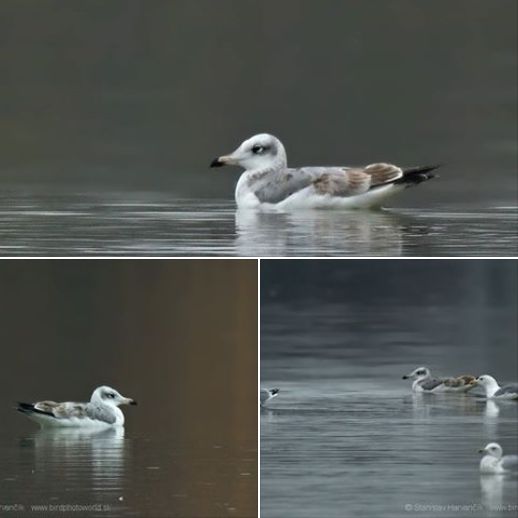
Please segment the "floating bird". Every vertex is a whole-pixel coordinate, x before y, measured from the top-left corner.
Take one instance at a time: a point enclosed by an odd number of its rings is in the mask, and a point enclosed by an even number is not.
[[[260,402],[261,406],[264,406],[264,404],[277,396],[279,392],[279,389],[275,388],[269,389],[264,389],[264,388],[260,390]]]
[[[440,166],[426,166],[404,169],[392,164],[376,163],[363,167],[314,167],[288,168],[285,149],[280,140],[269,134],[258,134],[245,141],[231,154],[218,157],[212,161],[211,167],[218,167],[226,165],[237,165],[245,169],[236,186],[235,198],[239,208],[255,208],[260,207],[281,209],[320,208],[350,209],[379,207],[388,198],[407,188],[431,179],[436,176],[430,172]]]
[[[476,379],[476,384],[482,386],[485,390],[487,398],[491,399],[495,398],[502,399],[518,399],[518,384],[515,383],[506,385],[501,388],[495,378],[489,375],[482,375]]]
[[[124,404],[137,405],[136,401],[123,396],[116,390],[107,386],[101,386],[94,390],[89,403],[42,401],[34,403],[18,403],[18,410],[31,419],[37,422],[43,427],[89,427],[93,426],[116,427],[124,425],[124,415],[118,407]]]
[[[503,456],[503,448],[497,443],[493,442],[486,445],[483,449],[479,450],[479,453],[485,453],[480,462],[480,471],[483,473],[490,473],[494,474],[503,473],[510,470],[518,470],[518,455],[509,455]]]
[[[403,375],[402,379],[413,379],[412,390],[415,392],[441,393],[448,392],[465,392],[472,389],[476,386],[475,380],[476,380],[475,376],[467,375],[463,375],[456,377],[441,378],[433,377],[430,370],[425,367],[419,367],[407,375]]]

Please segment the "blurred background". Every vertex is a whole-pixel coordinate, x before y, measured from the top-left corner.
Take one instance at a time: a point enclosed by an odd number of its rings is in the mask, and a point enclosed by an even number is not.
[[[2,346],[0,365],[0,476],[3,504],[25,504],[44,504],[96,504],[109,506],[99,516],[257,516],[257,266],[255,261],[126,261],[1,261],[0,266],[0,342]],[[97,385],[107,384],[139,402],[137,407],[122,407],[126,417],[125,435],[108,432],[97,436],[85,436],[80,432],[47,434],[15,410],[16,401],[58,400],[87,401]]]
[[[232,198],[237,172],[207,170],[212,157],[230,151],[252,133],[266,131],[276,134],[285,143],[291,165],[354,164],[389,161],[401,164],[446,163],[441,180],[419,190],[420,205],[440,202],[517,204],[517,124],[516,120],[517,58],[516,2],[512,0],[437,0],[429,3],[412,0],[327,0],[323,3],[310,0],[196,0],[156,0],[149,2],[134,0],[3,0],[0,5],[0,155],[0,177],[3,187],[38,184],[53,191],[63,188],[165,190],[179,196]]]

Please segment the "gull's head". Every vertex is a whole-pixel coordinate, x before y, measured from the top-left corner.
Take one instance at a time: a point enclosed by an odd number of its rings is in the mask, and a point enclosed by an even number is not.
[[[287,163],[286,153],[284,147],[279,139],[269,134],[258,134],[246,140],[234,151],[230,154],[221,156],[212,161],[211,167],[220,167],[226,165],[235,165],[243,167],[246,170],[260,170],[286,167]]]
[[[429,369],[425,367],[418,367],[410,373],[406,375],[402,376],[402,379],[410,379],[414,380],[426,378],[432,375]]]
[[[503,454],[503,450],[501,446],[497,443],[493,442],[494,443],[488,443],[483,449],[479,450],[479,453],[483,453],[499,459],[501,458]]]
[[[126,404],[135,405],[138,403],[134,400],[123,396],[116,390],[108,386],[99,386],[93,393],[91,399],[92,403],[102,404],[117,407]]]
[[[480,375],[475,381],[475,383],[484,387],[491,387],[495,385],[498,385],[497,382],[494,377],[493,377],[489,375]]]

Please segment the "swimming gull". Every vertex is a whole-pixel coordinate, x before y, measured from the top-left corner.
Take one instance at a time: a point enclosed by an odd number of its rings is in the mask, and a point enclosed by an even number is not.
[[[483,473],[490,473],[494,474],[503,473],[510,470],[518,470],[518,455],[507,455],[503,456],[503,448],[497,443],[493,442],[486,445],[483,449],[479,450],[479,453],[485,453],[480,462],[480,471]]]
[[[107,386],[100,386],[93,393],[89,403],[42,401],[33,403],[18,403],[18,410],[31,419],[37,422],[43,427],[83,427],[88,426],[116,427],[124,425],[124,415],[118,406],[124,404],[137,405],[136,400],[122,396],[117,390]]]
[[[482,386],[485,390],[487,398],[510,399],[518,399],[518,384],[515,383],[506,385],[501,387],[498,383],[495,378],[489,375],[482,375],[476,379],[476,384]]]
[[[263,388],[260,391],[260,403],[262,407],[264,404],[277,396],[279,392],[278,388],[267,389]]]
[[[472,389],[476,386],[475,377],[470,375],[463,375],[456,377],[437,378],[432,376],[430,369],[423,367],[418,367],[415,370],[408,374],[403,376],[402,379],[413,379],[412,390],[415,392],[440,393],[449,392],[465,392]]]
[[[379,207],[385,199],[409,187],[433,178],[431,171],[440,166],[427,166],[404,169],[392,164],[384,163],[376,163],[363,167],[314,167],[288,168],[285,148],[279,139],[269,134],[258,134],[245,141],[231,154],[218,157],[212,161],[211,167],[218,167],[226,165],[237,165],[245,169],[236,186],[235,198],[239,208],[255,208],[260,207],[281,209],[316,208],[329,208],[346,209]]]

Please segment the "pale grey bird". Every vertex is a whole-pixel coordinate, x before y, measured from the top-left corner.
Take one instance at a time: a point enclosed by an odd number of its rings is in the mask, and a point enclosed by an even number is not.
[[[404,169],[389,163],[376,163],[363,167],[314,167],[288,168],[285,148],[279,139],[268,133],[256,135],[246,140],[232,153],[217,158],[212,161],[211,167],[230,165],[242,166],[245,170],[236,186],[235,197],[238,208],[254,208],[261,207],[285,210],[305,208],[324,208],[347,209],[379,207],[388,198],[409,187],[421,183],[434,177],[431,172],[439,166],[426,166]]]
[[[94,426],[109,427],[124,426],[124,414],[118,407],[125,404],[136,405],[137,401],[123,396],[113,388],[106,386],[101,386],[94,391],[88,403],[43,401],[32,403],[18,403],[18,410],[31,419],[37,422],[43,427],[90,427]]]
[[[501,387],[498,383],[495,378],[489,375],[485,374],[486,375],[479,376],[476,380],[476,384],[482,386],[485,391],[487,399],[518,399],[518,384],[514,383],[505,385]]]
[[[479,453],[485,453],[480,462],[480,471],[483,473],[498,474],[513,470],[518,470],[518,455],[507,455],[503,456],[503,449],[498,443],[494,442],[486,445],[483,449],[479,450]]]

